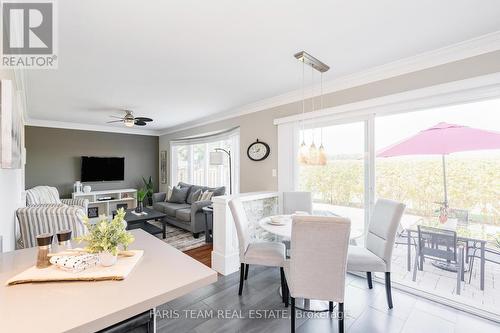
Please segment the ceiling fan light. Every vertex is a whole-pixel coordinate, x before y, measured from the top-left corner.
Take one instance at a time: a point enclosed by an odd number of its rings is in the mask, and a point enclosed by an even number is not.
[[[128,118],[124,119],[124,123],[126,127],[133,127],[134,125],[134,119],[126,119]]]

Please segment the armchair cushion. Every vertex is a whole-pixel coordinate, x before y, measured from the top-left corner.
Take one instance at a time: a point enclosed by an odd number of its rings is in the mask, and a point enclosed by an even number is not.
[[[387,266],[384,260],[379,257],[369,250],[364,247],[358,246],[349,246],[348,250],[347,267],[347,271],[373,272],[386,272]]]
[[[37,186],[26,191],[26,205],[29,206],[44,204],[60,204],[61,202],[57,188],[48,186]]]
[[[82,207],[83,211],[86,212],[87,212],[89,200],[88,199],[76,198],[74,199],[61,199],[61,203],[66,205],[73,206],[77,206]]]
[[[21,237],[19,241],[19,248],[36,247],[36,235],[43,233],[50,233],[54,234],[58,231],[65,229],[69,229],[73,231],[72,237],[82,236],[88,231],[83,223],[83,219],[85,214],[81,206],[70,206],[62,204],[47,204],[20,208],[15,212],[18,219]]]

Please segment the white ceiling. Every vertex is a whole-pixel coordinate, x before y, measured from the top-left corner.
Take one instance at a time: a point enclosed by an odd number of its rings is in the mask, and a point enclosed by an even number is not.
[[[261,0],[245,1],[223,0],[144,1],[132,0],[77,0],[58,1],[59,65],[58,70],[27,70],[27,104],[29,119],[67,122],[81,124],[104,125],[111,115],[121,115],[115,108],[130,108],[136,111],[136,116],[147,116],[155,119],[148,129],[165,129],[299,88],[297,65],[293,55],[297,51],[306,50],[332,67],[325,79],[343,76],[500,30],[500,0],[443,0],[395,1],[391,0],[311,1],[277,1]],[[114,128],[122,128],[123,124],[115,124]]]

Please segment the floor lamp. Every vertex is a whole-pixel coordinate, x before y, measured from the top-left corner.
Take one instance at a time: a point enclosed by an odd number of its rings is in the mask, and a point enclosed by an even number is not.
[[[231,196],[232,192],[232,181],[231,160],[231,154],[230,150],[226,150],[221,148],[216,148],[215,147],[214,152],[210,152],[210,164],[213,165],[224,165],[224,153],[227,154],[229,163],[229,193]]]

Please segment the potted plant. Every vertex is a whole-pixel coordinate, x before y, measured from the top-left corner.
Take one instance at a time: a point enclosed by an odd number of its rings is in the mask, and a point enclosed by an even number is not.
[[[150,175],[148,180],[146,180],[143,176],[144,188],[146,189],[147,193],[146,195],[148,199],[148,206],[152,206],[152,196],[154,192],[154,187],[153,183],[152,178]]]
[[[137,191],[137,206],[135,210],[138,214],[139,213],[143,212],[143,202],[147,194],[147,190],[144,188],[142,188]]]
[[[99,255],[100,264],[104,266],[111,266],[116,263],[119,247],[122,246],[124,250],[134,241],[134,237],[130,232],[126,231],[126,223],[124,219],[125,213],[124,208],[119,208],[114,218],[110,222],[106,215],[101,215],[98,222],[95,224],[91,224],[86,216],[84,223],[88,229],[89,232],[83,236],[75,238],[80,242],[87,242],[85,250],[90,253],[95,253]]]

